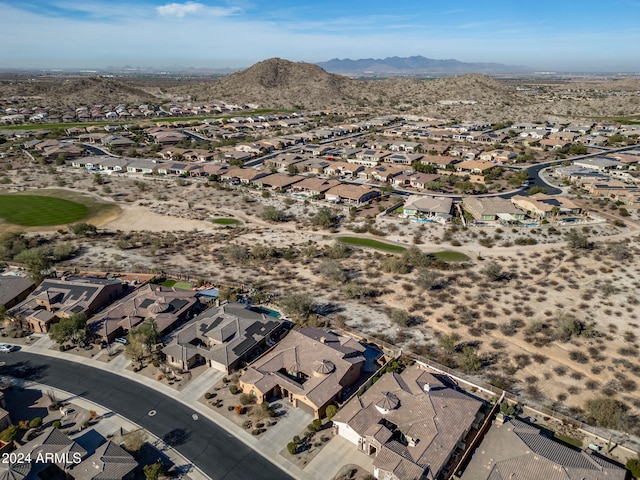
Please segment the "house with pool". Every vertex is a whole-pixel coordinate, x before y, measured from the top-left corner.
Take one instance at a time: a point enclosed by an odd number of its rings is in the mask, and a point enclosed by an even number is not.
[[[266,309],[261,309],[234,302],[207,309],[175,333],[172,339],[163,349],[169,364],[187,370],[203,364],[226,373],[236,370],[245,362],[272,346],[285,331],[282,321]]]
[[[272,349],[247,367],[239,382],[242,391],[255,397],[258,403],[277,397],[285,399],[296,407],[313,414],[317,418],[324,416],[327,405],[344,400],[345,390],[356,383],[364,372],[366,347],[353,338],[339,335],[329,331],[313,327],[305,327],[298,330],[293,330]]]

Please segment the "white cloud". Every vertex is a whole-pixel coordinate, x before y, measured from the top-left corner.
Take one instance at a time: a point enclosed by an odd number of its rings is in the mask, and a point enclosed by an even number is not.
[[[168,16],[181,18],[187,15],[198,14],[205,14],[213,16],[228,16],[238,11],[239,7],[232,7],[228,8],[220,7],[213,7],[207,6],[201,3],[189,1],[185,3],[172,3],[157,7],[156,10],[161,16]]]

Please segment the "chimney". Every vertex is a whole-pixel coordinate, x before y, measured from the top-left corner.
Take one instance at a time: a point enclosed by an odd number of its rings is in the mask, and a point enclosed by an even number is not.
[[[428,393],[428,391],[429,393],[431,388],[429,383],[428,382],[424,384],[423,389],[424,391]]]

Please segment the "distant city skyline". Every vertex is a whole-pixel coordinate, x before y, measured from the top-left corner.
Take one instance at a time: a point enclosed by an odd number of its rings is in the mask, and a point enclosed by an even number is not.
[[[483,2],[461,0],[453,4],[440,1],[419,2],[404,0],[395,1],[281,0],[177,1],[167,0],[90,0],[79,2],[68,0],[34,0],[23,2],[0,0],[0,68],[62,68],[87,69],[111,66],[223,68],[243,68],[270,57],[314,63],[336,58],[376,58],[419,55],[435,59],[454,59],[464,62],[488,62],[526,66],[536,71],[579,72],[640,72],[640,0],[612,0],[605,4],[593,0],[539,1],[529,4],[519,4],[502,0]]]

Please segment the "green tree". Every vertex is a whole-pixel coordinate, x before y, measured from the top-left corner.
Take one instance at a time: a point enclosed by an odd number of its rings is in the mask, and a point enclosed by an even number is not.
[[[60,344],[70,341],[76,344],[84,342],[86,340],[87,332],[87,315],[84,311],[67,318],[61,318],[59,322],[50,327],[49,335],[52,340]]]
[[[629,458],[625,464],[625,468],[630,471],[632,476],[637,479],[640,478],[640,458]]]
[[[18,254],[27,248],[27,243],[22,233],[18,232],[4,232],[0,234],[0,260],[11,260]]]
[[[483,270],[484,275],[491,281],[496,281],[500,280],[504,278],[504,274],[503,273],[502,268],[498,263],[494,262],[489,262]]]
[[[628,418],[628,407],[621,402],[611,397],[599,396],[586,401],[584,405],[586,411],[590,422],[602,427],[621,430],[627,426]]]
[[[537,193],[541,193],[545,194],[547,190],[546,189],[545,187],[538,186],[534,186],[529,189],[527,193],[531,196],[537,194]]]
[[[22,251],[13,258],[16,262],[24,264],[27,272],[34,283],[39,284],[45,277],[51,266],[51,261],[49,258],[49,253],[47,247],[38,247]]]
[[[12,425],[0,432],[0,440],[8,443],[14,440],[18,432],[19,429],[17,425]]]
[[[260,216],[262,219],[273,222],[283,222],[287,221],[287,214],[283,211],[278,209],[273,206],[266,206]]]
[[[328,407],[327,405],[326,411],[325,411],[327,419],[330,420],[334,417],[337,412],[337,407],[334,405],[329,405]]]
[[[504,400],[500,405],[500,411],[505,415],[510,415],[508,416],[514,415],[516,410],[515,405],[511,403],[506,400]]]
[[[331,228],[337,225],[338,220],[338,216],[331,209],[327,207],[321,207],[315,215],[311,219],[312,224],[325,228]]]
[[[417,286],[426,290],[434,290],[442,287],[443,283],[444,283],[442,277],[439,273],[432,270],[426,269],[421,269],[418,273],[416,280],[416,284]]]
[[[162,462],[158,461],[158,462],[148,465],[144,465],[143,469],[146,480],[156,480],[165,473],[165,469]]]
[[[455,332],[450,332],[452,333],[442,335],[437,338],[438,343],[443,350],[444,350],[446,354],[450,355],[454,353],[456,349],[457,345],[461,338],[459,334]]]
[[[462,354],[460,358],[460,366],[465,372],[469,373],[473,373],[479,371],[481,366],[481,360],[474,348],[468,346],[463,349]]]
[[[565,234],[565,238],[570,247],[576,249],[587,249],[591,246],[588,238],[574,229],[570,229],[570,231]]]
[[[282,298],[279,303],[287,315],[291,316],[295,321],[306,321],[315,310],[317,308],[317,304],[313,298],[310,295],[302,293],[292,293]]]
[[[97,232],[97,227],[91,224],[82,222],[83,223],[72,224],[69,228],[72,233],[77,236],[86,237],[94,236]]]
[[[299,168],[294,164],[289,164],[287,167],[287,171],[290,176],[296,175],[299,174]]]
[[[62,242],[64,243],[59,243],[54,246],[52,254],[55,261],[62,261],[71,258],[76,253],[77,249],[74,245],[69,242]]]
[[[140,324],[130,329],[127,338],[130,342],[138,337],[140,342],[143,344],[147,351],[151,351],[152,349],[157,343],[160,337],[155,320],[151,318],[147,318]]]
[[[347,277],[346,273],[339,262],[335,260],[330,259],[323,261],[320,265],[320,274],[324,277],[336,283],[341,284],[347,281]]]
[[[133,453],[138,452],[143,447],[146,442],[147,438],[145,431],[141,429],[137,429],[127,434],[124,441],[124,447],[128,452]]]

